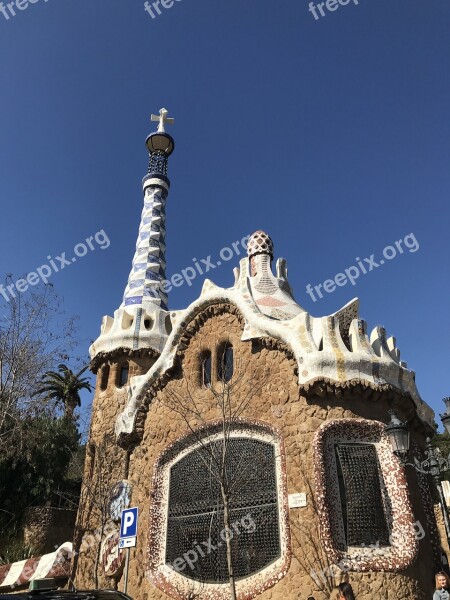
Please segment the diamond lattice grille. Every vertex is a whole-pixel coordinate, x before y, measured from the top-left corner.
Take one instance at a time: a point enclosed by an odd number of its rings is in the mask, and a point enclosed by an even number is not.
[[[217,474],[223,445],[221,440],[210,442],[188,454],[172,466],[170,473],[169,502],[166,553],[166,561],[169,565],[185,555],[193,559],[180,571],[185,576],[199,581],[221,583],[228,581],[225,534],[220,535],[224,528],[223,519],[223,503]],[[227,442],[226,483],[229,489],[229,502],[233,535],[231,546],[235,578],[244,578],[262,569],[280,556],[279,524],[275,460],[275,449],[272,444],[253,439],[233,438]]]
[[[389,545],[389,531],[387,523],[381,487],[382,478],[375,446],[368,444],[338,444],[336,448],[342,508],[346,530],[347,546]]]

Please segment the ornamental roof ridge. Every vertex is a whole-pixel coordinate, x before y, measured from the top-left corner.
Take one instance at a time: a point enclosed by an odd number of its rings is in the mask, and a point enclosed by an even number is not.
[[[387,339],[385,330],[379,326],[373,329],[369,338],[367,334],[367,324],[358,315],[358,300],[354,299],[334,314],[316,318],[302,309],[296,316],[287,320],[278,320],[261,312],[252,295],[246,292],[239,275],[233,287],[226,289],[217,286],[209,280],[205,280],[201,294],[187,309],[172,314],[172,330],[158,360],[146,374],[132,378],[128,390],[129,396],[126,408],[118,417],[116,424],[116,436],[127,436],[134,432],[136,415],[154,381],[174,367],[177,354],[188,323],[209,306],[220,303],[228,303],[236,306],[245,321],[241,339],[245,341],[268,337],[281,341],[292,351],[298,366],[298,383],[301,388],[320,377],[341,384],[347,382],[358,382],[377,387],[388,386],[410,396],[414,401],[419,418],[432,425],[435,413],[421,398],[415,383],[415,373],[407,369],[406,363],[400,361],[400,354],[393,336]],[[243,264],[249,259],[241,259],[241,273]]]

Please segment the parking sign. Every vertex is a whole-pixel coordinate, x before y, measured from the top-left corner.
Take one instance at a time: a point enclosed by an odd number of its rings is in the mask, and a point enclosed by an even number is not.
[[[135,538],[137,535],[138,511],[138,507],[122,510],[120,533],[120,540],[131,538]],[[123,545],[120,547],[124,547]]]

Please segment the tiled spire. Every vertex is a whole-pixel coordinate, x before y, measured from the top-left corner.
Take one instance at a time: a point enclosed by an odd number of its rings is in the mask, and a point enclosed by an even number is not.
[[[148,173],[143,180],[144,204],[134,258],[123,299],[122,306],[139,305],[145,307],[157,306],[167,311],[167,295],[161,285],[165,278],[165,206],[170,184],[167,174],[168,159],[174,149],[174,139],[164,131],[166,122],[172,124],[175,120],[167,118],[167,109],[161,109],[159,116],[152,115],[152,121],[159,121],[158,131],[148,136],[146,143],[150,154]]]

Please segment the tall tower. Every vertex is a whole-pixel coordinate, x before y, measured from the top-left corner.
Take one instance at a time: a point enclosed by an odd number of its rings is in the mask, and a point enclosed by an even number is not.
[[[174,140],[165,130],[166,124],[173,124],[174,119],[168,117],[167,109],[161,109],[158,116],[152,115],[151,119],[158,122],[158,129],[147,137],[146,143],[149,153],[148,171],[143,180],[144,203],[134,257],[121,305],[115,312],[113,317],[105,316],[102,322],[100,335],[90,348],[91,364],[92,371],[98,376],[92,412],[91,436],[97,445],[104,436],[113,434],[116,417],[123,410],[127,398],[130,378],[147,372],[157,359],[163,349],[172,328],[170,314],[167,309],[167,295],[165,289],[165,206],[169,191],[168,160],[174,149]]]
[[[162,285],[165,280],[165,206],[170,184],[167,174],[168,160],[174,149],[174,139],[165,132],[165,123],[173,123],[173,119],[167,118],[167,109],[161,109],[159,118],[152,114],[152,120],[159,120],[158,131],[150,134],[146,141],[150,156],[149,161],[148,173],[143,180],[144,204],[134,258],[123,300],[122,307],[137,305],[151,308],[158,306],[165,310],[167,309],[167,296]]]
[[[168,111],[163,108],[158,116],[152,114],[151,121],[159,121],[158,129],[147,137],[146,143],[149,153],[149,162],[147,175],[143,179],[144,203],[134,257],[120,308],[114,314],[114,318],[107,316],[103,319],[100,336],[90,348],[91,358],[95,361],[96,356],[122,349],[137,351],[147,347],[160,354],[171,328],[170,316],[167,310],[168,299],[165,289],[165,232],[165,207],[170,185],[168,177],[168,160],[174,149],[175,144],[173,138],[165,130],[166,124],[173,124],[174,119],[167,117]]]
[[[89,534],[96,531],[98,519],[114,519],[109,513],[108,506],[110,490],[119,484],[126,486],[132,448],[116,446],[114,431],[117,417],[125,408],[130,389],[129,384],[131,377],[145,374],[157,360],[165,344],[172,327],[167,305],[167,295],[164,288],[165,278],[165,206],[169,191],[168,160],[174,149],[174,140],[165,130],[166,124],[173,124],[174,120],[167,117],[167,109],[161,109],[158,116],[152,115],[151,119],[158,122],[157,130],[148,136],[146,142],[149,153],[148,171],[143,180],[144,203],[134,257],[121,305],[114,313],[114,317],[107,316],[103,318],[99,338],[90,346],[91,368],[97,378],[86,457],[84,482],[78,514],[74,545],[81,549],[74,562],[73,568],[81,585],[91,586],[98,544],[89,543]],[[110,588],[111,582],[101,578],[102,585]]]

